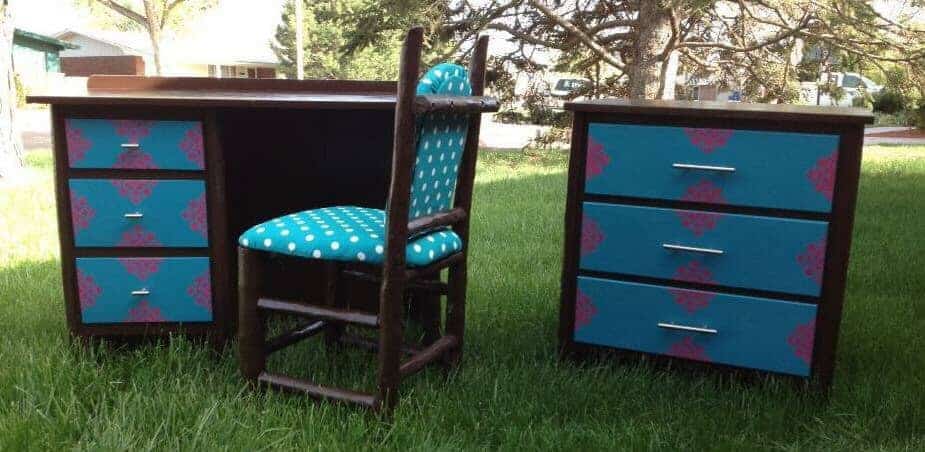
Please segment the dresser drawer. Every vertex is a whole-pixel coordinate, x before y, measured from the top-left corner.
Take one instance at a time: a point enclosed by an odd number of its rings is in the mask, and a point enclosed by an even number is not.
[[[580,342],[672,356],[695,360],[805,376],[810,373],[815,330],[816,305],[682,289],[593,278],[579,277],[577,293],[574,339]]]
[[[82,323],[89,324],[109,323],[160,322],[207,322],[212,320],[212,301],[209,257],[172,257],[165,258],[76,258],[77,281]]]
[[[816,221],[608,204],[588,202],[583,205],[580,269],[591,270],[735,287],[818,296],[823,275],[827,222]]]
[[[823,212],[830,212],[835,179],[839,137],[834,135],[762,131],[684,128],[680,127],[591,123],[589,127],[586,160],[586,193],[672,200]]]
[[[204,182],[200,180],[105,179],[74,179],[69,182],[72,220],[75,245],[83,247],[207,247],[207,208]]]
[[[73,118],[65,120],[67,152],[70,167],[76,168],[160,169],[179,170],[202,170],[204,166],[204,146],[201,123],[196,121],[111,120],[105,119],[84,119]]]

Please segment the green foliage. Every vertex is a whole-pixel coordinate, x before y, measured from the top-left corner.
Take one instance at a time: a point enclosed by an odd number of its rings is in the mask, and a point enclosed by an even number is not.
[[[303,32],[304,69],[306,78],[377,79],[396,79],[398,70],[398,63],[401,35],[395,32],[382,33],[378,42],[352,52],[347,47],[348,39],[354,31],[356,12],[377,2],[373,0],[344,0],[317,2],[309,0],[302,0],[304,5]],[[275,41],[271,45],[281,64],[282,72],[292,79],[296,77],[296,39],[295,8],[292,2],[287,2],[275,35]]]
[[[900,92],[895,91],[890,88],[886,88],[873,97],[873,111],[889,114],[895,114],[905,109],[908,103],[908,99]]]
[[[72,0],[74,4],[80,7],[89,9],[95,26],[123,31],[145,31],[145,25],[129,18],[98,0]],[[163,29],[181,30],[189,20],[208,9],[217,5],[220,0],[183,0],[173,8],[169,12],[165,20],[157,21],[163,24]],[[146,1],[150,1],[153,8],[153,13],[159,17],[164,14],[166,1],[161,0],[118,0],[114,2],[143,16],[147,15],[145,5]]]
[[[14,83],[16,95],[17,107],[21,107],[25,106],[26,102],[26,98],[28,94],[27,90],[22,81],[22,77],[18,73],[14,73]]]
[[[913,125],[919,129],[925,129],[925,103],[923,103],[915,110],[913,115],[914,121]]]

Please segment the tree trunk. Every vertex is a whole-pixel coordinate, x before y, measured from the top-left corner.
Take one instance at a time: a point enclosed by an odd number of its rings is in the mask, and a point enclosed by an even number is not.
[[[22,139],[15,120],[17,104],[17,94],[12,56],[14,28],[11,15],[6,0],[0,3],[0,178],[7,178],[16,173],[23,165],[23,150]]]
[[[662,68],[662,54],[671,38],[670,10],[657,0],[646,0],[640,2],[636,30],[636,39],[633,46],[633,57],[627,66],[629,94],[631,98],[644,98],[655,99],[660,95]]]
[[[678,51],[671,51],[667,59],[663,62],[660,80],[659,99],[674,100],[676,96],[677,75],[679,66],[679,57],[680,55]]]
[[[151,0],[144,0],[145,15],[147,23],[144,25],[148,32],[152,47],[153,56],[155,65],[156,75],[162,75],[162,69],[160,49],[162,16],[165,12],[158,9],[157,5]]]

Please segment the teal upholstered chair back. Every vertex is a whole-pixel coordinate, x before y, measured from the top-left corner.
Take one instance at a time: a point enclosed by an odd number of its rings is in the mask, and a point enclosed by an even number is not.
[[[442,112],[433,112],[425,115],[419,119],[415,162],[412,180],[409,220],[448,210],[453,207],[454,196],[459,168],[465,146],[465,142],[468,129],[468,116],[464,114],[453,114]],[[467,96],[471,95],[472,91],[467,70],[458,64],[442,63],[430,69],[421,79],[416,90],[416,95]]]

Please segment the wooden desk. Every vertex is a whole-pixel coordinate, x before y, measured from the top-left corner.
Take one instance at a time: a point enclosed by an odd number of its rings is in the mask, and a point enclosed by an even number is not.
[[[91,77],[85,89],[28,97],[29,103],[50,103],[54,148],[55,174],[64,292],[69,329],[78,337],[102,336],[123,338],[181,332],[224,341],[232,331],[236,309],[236,238],[246,227],[287,212],[339,204],[384,208],[388,188],[396,88],[394,82],[253,80],[114,77]],[[272,282],[282,297],[305,294],[319,274],[317,263],[280,258],[280,280]],[[285,278],[284,272],[305,272],[305,278]],[[286,286],[285,281],[306,281],[303,287]],[[356,286],[355,291],[375,291],[374,287]]]

